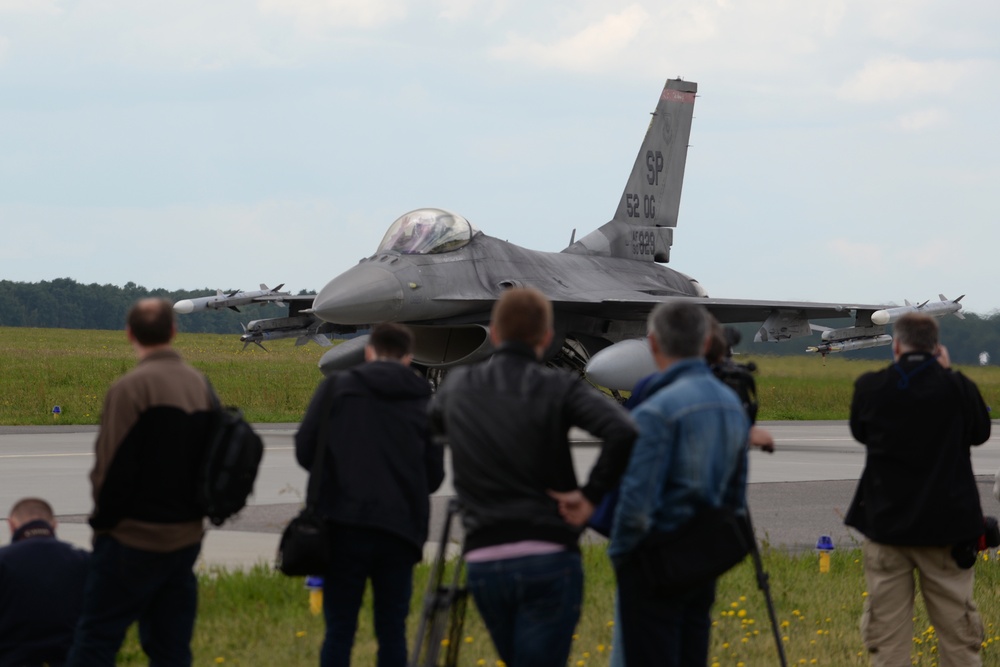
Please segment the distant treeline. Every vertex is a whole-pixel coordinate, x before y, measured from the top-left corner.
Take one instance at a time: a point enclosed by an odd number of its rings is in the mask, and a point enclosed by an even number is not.
[[[123,287],[93,284],[85,285],[68,278],[36,283],[0,281],[0,326],[79,329],[123,329],[126,311],[137,299],[149,296],[163,297],[175,302],[184,299],[213,295],[216,289],[181,290],[149,289],[130,282]],[[988,315],[966,314],[964,320],[948,315],[940,319],[943,341],[948,347],[953,361],[962,364],[978,364],[982,352],[988,353],[991,365],[1000,364],[1000,311]],[[242,333],[242,326],[251,320],[287,316],[287,308],[272,305],[260,306],[240,306],[240,313],[227,309],[178,316],[178,327],[181,332],[236,334]],[[743,341],[736,349],[737,353],[782,355],[803,354],[805,347],[819,343],[819,334],[777,344],[752,342],[759,324],[738,325]],[[888,346],[844,353],[846,358],[887,359],[892,355]],[[816,322],[831,327],[846,326],[845,321]],[[238,287],[238,289],[255,289],[255,285]]]
[[[61,278],[37,283],[0,281],[0,326],[105,330],[122,330],[128,308],[138,299],[151,296],[167,298],[172,301],[214,295],[216,290],[212,288],[170,291],[163,289],[151,289],[129,282],[123,287],[109,284],[101,285],[94,283],[85,285],[68,278]],[[256,319],[287,316],[287,308],[273,305],[253,306],[240,307],[241,313],[226,309],[187,314],[178,317],[178,329],[183,332],[241,334],[243,324]],[[256,289],[257,285],[239,287],[235,289]]]

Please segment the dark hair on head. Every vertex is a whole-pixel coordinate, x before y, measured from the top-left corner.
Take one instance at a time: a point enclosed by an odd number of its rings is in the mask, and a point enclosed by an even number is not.
[[[51,523],[54,519],[54,513],[50,504],[46,501],[40,498],[29,497],[18,500],[13,506],[10,511],[9,516],[22,524],[35,520],[43,520]]]
[[[661,352],[668,357],[683,358],[701,357],[704,353],[706,338],[709,332],[708,312],[701,306],[695,303],[683,301],[673,301],[658,305],[651,313],[648,320],[648,329],[655,337]]]
[[[414,337],[409,329],[396,323],[380,323],[373,328],[367,343],[375,350],[376,356],[400,359],[407,355],[412,354],[414,345]]]
[[[939,324],[933,316],[921,313],[907,313],[893,324],[893,333],[901,348],[907,351],[924,352],[933,353],[939,342]]]
[[[127,324],[135,339],[143,346],[161,345],[170,342],[174,332],[174,316],[173,305],[169,300],[162,298],[146,298],[138,301],[132,306],[127,315]]]
[[[491,316],[491,325],[501,342],[518,342],[533,347],[542,343],[546,334],[553,326],[553,312],[551,303],[539,290],[532,288],[510,288],[503,292],[494,305]]]

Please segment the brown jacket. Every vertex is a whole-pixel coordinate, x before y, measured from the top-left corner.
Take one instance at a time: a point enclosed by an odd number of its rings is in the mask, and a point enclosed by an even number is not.
[[[205,376],[185,362],[175,350],[167,349],[151,353],[132,370],[113,384],[105,397],[100,429],[95,447],[95,463],[91,476],[95,506],[90,521],[96,533],[109,534],[126,546],[156,552],[168,552],[198,543],[204,534],[202,514],[196,499],[196,480],[208,410],[213,406]]]

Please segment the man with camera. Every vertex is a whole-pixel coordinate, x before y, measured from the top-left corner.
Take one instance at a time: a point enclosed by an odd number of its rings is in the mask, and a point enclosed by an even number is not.
[[[775,444],[772,434],[756,424],[758,406],[756,385],[753,375],[757,368],[753,362],[742,364],[736,363],[732,357],[732,348],[740,343],[741,337],[739,331],[732,327],[723,328],[716,318],[709,315],[710,335],[705,356],[713,375],[736,392],[751,423],[749,439],[749,445],[768,453],[775,453]]]
[[[973,599],[973,570],[979,541],[984,532],[984,522],[969,449],[988,440],[991,426],[988,410],[975,384],[951,368],[947,351],[939,342],[938,322],[927,314],[909,313],[894,324],[893,363],[884,370],[864,374],[856,381],[850,416],[851,434],[866,447],[866,464],[845,522],[865,535],[863,550],[868,593],[861,622],[862,637],[875,667],[909,664],[913,641],[914,569],[918,572],[922,594],[937,638],[940,663],[949,667],[981,665],[980,650],[984,634],[982,622]]]

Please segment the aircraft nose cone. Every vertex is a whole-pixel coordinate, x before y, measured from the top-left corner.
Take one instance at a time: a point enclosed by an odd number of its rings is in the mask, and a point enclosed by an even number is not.
[[[329,282],[316,296],[313,303],[313,310],[316,316],[326,321],[338,324],[360,325],[391,321],[398,313],[402,305],[403,293],[400,283],[392,273],[376,266],[362,264],[352,268]]]

